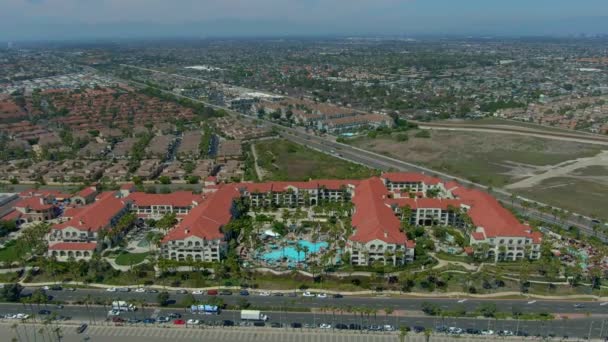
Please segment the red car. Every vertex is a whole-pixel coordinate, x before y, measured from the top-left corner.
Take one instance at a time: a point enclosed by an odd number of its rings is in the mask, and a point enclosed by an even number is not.
[[[112,318],[112,322],[117,323],[122,323],[126,321],[122,318],[117,316],[113,317]]]
[[[215,296],[218,295],[218,291],[216,290],[208,290],[207,293],[207,295],[211,296]]]
[[[186,321],[182,319],[177,319],[173,321],[173,324],[176,325],[185,325],[186,323]]]

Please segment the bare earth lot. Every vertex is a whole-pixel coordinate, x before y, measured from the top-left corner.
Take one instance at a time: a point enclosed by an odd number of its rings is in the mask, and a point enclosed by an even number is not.
[[[365,137],[356,138],[349,141],[352,145],[371,150],[399,159],[424,165],[478,182],[496,187],[503,187],[520,194],[537,200],[589,215],[594,214],[608,219],[608,214],[600,208],[608,206],[608,151],[602,152],[601,147],[595,145],[515,135],[480,132],[432,131],[431,138],[414,138],[415,131],[410,133],[408,141],[398,142],[394,137],[386,135],[373,139]]]

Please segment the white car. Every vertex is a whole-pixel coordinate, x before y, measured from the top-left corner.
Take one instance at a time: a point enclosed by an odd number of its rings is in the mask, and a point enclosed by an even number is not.
[[[15,315],[15,318],[18,319],[28,319],[30,316],[27,314],[21,313],[19,313]]]
[[[319,293],[318,295],[317,293],[317,298],[327,298],[327,294],[323,293]]]
[[[320,329],[330,329],[332,328],[331,324],[323,323],[322,322],[319,326]]]
[[[146,289],[144,288],[136,288],[138,289],[134,290],[134,292],[139,293],[145,293],[146,291]]]
[[[315,297],[315,294],[312,293],[308,291],[307,291],[303,293],[303,297]]]
[[[493,335],[494,333],[494,331],[492,330],[482,330],[481,333],[481,335]]]
[[[271,296],[271,293],[267,291],[263,291],[265,292],[262,292],[258,295],[263,296]]]
[[[108,311],[108,316],[119,316],[121,312],[119,311],[121,310],[117,310],[113,309],[113,310]]]
[[[43,285],[42,290],[47,291],[51,290],[50,289],[50,287],[48,286],[44,286]]]
[[[383,328],[384,331],[395,331],[395,328],[391,325],[384,325]]]
[[[200,290],[195,290],[191,292],[194,295],[203,295],[204,293],[204,291]]]
[[[108,289],[107,287],[106,292],[117,292],[117,288],[113,287],[109,288]]]
[[[188,319],[186,323],[189,325],[197,325],[201,324],[200,320],[194,319]]]

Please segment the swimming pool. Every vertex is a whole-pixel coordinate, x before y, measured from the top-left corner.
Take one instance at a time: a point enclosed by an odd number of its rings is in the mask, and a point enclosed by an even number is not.
[[[311,253],[317,253],[320,249],[328,247],[328,243],[323,241],[315,243],[305,240],[299,240],[297,243],[300,247],[309,249],[306,254],[302,251],[298,253],[298,252],[294,246],[288,246],[269,252],[261,254],[261,258],[266,261],[275,261],[280,260],[283,258],[287,258],[290,263],[301,262],[305,260],[305,256]]]

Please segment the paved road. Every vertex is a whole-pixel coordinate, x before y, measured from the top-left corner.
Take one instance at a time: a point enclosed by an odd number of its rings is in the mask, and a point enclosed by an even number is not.
[[[408,310],[412,311],[421,310],[422,302],[432,302],[447,310],[453,310],[463,306],[470,311],[474,311],[481,303],[496,303],[500,311],[511,312],[514,307],[525,312],[541,312],[567,314],[582,314],[586,313],[601,314],[608,314],[608,304],[596,302],[533,300],[495,299],[439,299],[378,297],[356,297],[350,296],[339,298],[284,297],[251,295],[245,297],[235,294],[231,296],[218,296],[227,304],[238,304],[239,299],[246,298],[249,303],[258,307],[270,307],[274,308],[289,307],[315,307],[320,308],[325,306],[362,307],[381,309],[390,308],[397,310]],[[142,300],[153,305],[157,305],[157,294],[128,292],[129,293],[109,292],[97,289],[79,289],[73,292],[63,291],[48,291],[55,299],[66,302],[74,302],[85,299],[89,295],[94,300],[98,299],[111,300],[128,300],[133,299]],[[171,299],[180,304],[185,295],[170,293]],[[195,299],[210,303],[212,296],[195,295]],[[574,304],[583,304],[583,308],[575,308]],[[32,292],[33,288],[27,288],[24,293]]]
[[[301,334],[299,332],[314,333],[324,333],[319,329],[307,328],[295,330],[287,327],[294,322],[316,326],[322,323],[334,325],[338,323],[349,324],[358,324],[362,326],[376,325],[409,326],[419,326],[432,329],[438,326],[453,326],[465,329],[472,328],[481,330],[490,329],[495,331],[506,330],[525,332],[533,336],[537,335],[546,336],[552,334],[556,336],[571,336],[586,337],[590,332],[592,337],[605,337],[608,333],[608,316],[587,317],[583,315],[576,319],[545,321],[527,321],[461,318],[417,317],[400,316],[398,312],[391,316],[378,315],[362,316],[348,314],[330,313],[290,313],[270,311],[265,311],[270,317],[268,323],[280,323],[286,327],[284,329],[277,328],[271,330]],[[240,311],[224,311],[219,315],[202,315],[192,314],[183,309],[156,309],[148,308],[141,311],[120,314],[124,319],[135,318],[139,319],[148,318],[157,318],[173,312],[181,313],[183,319],[195,318],[205,322],[205,329],[212,329],[222,331],[230,331],[238,329],[234,327],[210,327],[206,325],[219,324],[224,320],[230,320],[238,324],[240,320]],[[58,309],[48,306],[51,311],[57,314],[70,317],[69,322],[84,322],[96,326],[107,332],[117,329],[112,322],[106,320],[107,309],[96,307],[68,306],[62,309]],[[31,308],[18,304],[0,304],[0,313],[35,313],[39,310],[35,305]],[[163,324],[147,324],[140,323],[133,325],[140,327],[174,327],[173,323]],[[366,336],[382,336],[386,334],[382,332],[366,332]],[[3,320],[3,322],[10,324],[14,320]],[[252,327],[242,327],[241,329],[256,329]],[[40,322],[33,319],[32,322]],[[190,327],[197,329],[201,327]]]

